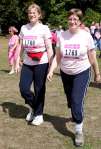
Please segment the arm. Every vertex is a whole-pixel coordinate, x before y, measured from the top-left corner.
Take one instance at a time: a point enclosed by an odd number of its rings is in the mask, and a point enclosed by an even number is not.
[[[45,43],[47,51],[49,63],[49,66],[51,64],[53,57],[53,51],[52,47],[51,38],[47,38],[49,39],[45,40]]]
[[[21,57],[23,53],[22,42],[22,40],[20,40],[19,46],[17,52],[16,67],[16,72],[18,73],[20,69],[20,65]]]
[[[52,78],[54,71],[57,67],[60,62],[61,58],[60,49],[58,48],[57,47],[56,54],[54,57],[50,67],[49,72],[47,76],[47,78],[50,82],[52,79]]]
[[[89,50],[88,53],[88,57],[93,69],[94,73],[94,80],[97,82],[99,82],[101,78],[100,75],[99,67],[98,64],[96,56],[96,52],[93,48],[92,50]]]

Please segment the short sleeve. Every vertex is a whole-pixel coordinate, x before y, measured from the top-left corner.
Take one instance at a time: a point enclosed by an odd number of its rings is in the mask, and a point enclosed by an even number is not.
[[[91,35],[89,33],[88,35],[88,41],[87,46],[88,50],[96,49],[95,48],[95,46],[94,41]]]
[[[15,35],[14,38],[15,41],[19,39],[18,35]]]
[[[24,34],[23,33],[23,27],[25,26],[22,26],[20,30],[19,37],[21,39],[23,39]]]
[[[47,25],[43,26],[45,27],[44,30],[44,36],[45,40],[51,38],[52,37],[51,32],[48,26]]]

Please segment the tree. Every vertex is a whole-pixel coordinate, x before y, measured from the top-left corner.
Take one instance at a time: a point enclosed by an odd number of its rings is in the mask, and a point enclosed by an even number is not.
[[[85,24],[88,26],[90,26],[93,21],[96,22],[100,22],[101,18],[101,15],[97,12],[96,12],[90,8],[88,8],[85,13],[84,20]]]
[[[76,0],[78,6],[85,14],[85,12],[87,9],[88,8],[92,8],[93,9],[95,4],[99,1],[97,0]]]
[[[75,7],[76,8],[80,8],[84,12],[86,17],[85,21],[90,23],[89,21],[90,17],[92,17],[92,12],[94,15],[95,20],[99,15],[100,21],[101,19],[101,0],[22,0],[24,1],[18,0],[1,0],[0,3],[0,22],[1,28],[3,32],[3,33],[7,33],[8,28],[11,24],[12,25],[16,26],[19,30],[22,24],[26,24],[28,21],[27,15],[27,11],[26,11],[28,6],[34,2],[40,5],[43,11],[44,16],[43,23],[48,23],[53,29],[53,27],[57,27],[60,25],[62,25],[65,29],[67,26],[67,16],[68,10]],[[88,9],[91,9],[91,11],[88,11]],[[89,15],[89,18],[86,16]],[[90,14],[91,12],[91,15]]]
[[[0,22],[1,28],[3,33],[7,33],[8,31],[9,26],[13,25],[17,27],[19,30],[21,26],[21,25],[25,23],[26,21],[27,23],[26,10],[27,6],[31,3],[32,3],[32,0],[28,1],[25,1],[23,0],[23,2],[19,0],[1,0],[0,5],[0,14],[1,14],[0,18]]]
[[[1,0],[0,7],[0,15],[1,13],[0,21],[1,27],[3,31],[7,31],[7,30],[9,26],[14,24],[15,26],[18,25],[18,20],[19,20],[21,16],[19,15],[21,15],[20,10],[18,6],[18,1],[14,0],[10,1],[12,0],[6,0],[8,1],[4,0]]]

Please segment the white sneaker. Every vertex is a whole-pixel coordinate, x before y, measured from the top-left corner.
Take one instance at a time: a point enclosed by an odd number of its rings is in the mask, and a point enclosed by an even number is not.
[[[75,137],[75,145],[79,147],[82,147],[84,144],[84,139],[83,132],[76,132]]]
[[[37,117],[36,115],[31,123],[33,125],[37,125],[35,126],[42,124],[43,122],[43,115],[38,115]]]
[[[26,117],[26,121],[28,121],[29,122],[33,120],[34,116],[35,115],[31,112],[29,112]]]
[[[34,116],[34,112],[33,112],[32,108],[29,107],[29,112],[26,117],[26,121],[30,121],[29,122],[33,120]]]
[[[8,73],[10,74],[14,74],[15,72],[16,71],[12,70]]]

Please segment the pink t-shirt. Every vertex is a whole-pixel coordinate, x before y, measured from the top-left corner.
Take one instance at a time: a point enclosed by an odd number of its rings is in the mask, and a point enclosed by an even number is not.
[[[14,46],[16,41],[17,41],[19,37],[17,35],[13,35],[9,40],[8,45],[9,50],[10,49]]]
[[[42,23],[38,23],[38,24],[32,27],[30,24],[23,25],[21,28],[20,35],[19,33],[20,40],[21,38],[23,42],[24,56],[24,64],[31,65],[35,65],[39,64],[48,63],[48,60],[47,51],[45,52],[44,53],[40,61],[35,61],[30,58],[27,54],[27,52],[31,52],[33,53],[38,52],[42,52],[46,50],[45,41],[49,38],[51,38],[51,33],[47,25],[43,25]]]
[[[69,31],[69,30],[62,32],[60,36],[59,37],[58,44],[57,42],[57,47],[60,48],[61,55],[62,57],[61,56],[61,61],[60,66],[62,71],[67,74],[74,75],[72,74],[77,74],[84,71],[84,70],[88,69],[91,65],[88,58],[88,53],[87,55],[88,50],[91,50],[95,48],[94,42],[92,37],[89,32],[86,31],[81,29],[78,33],[74,34],[71,34]]]

